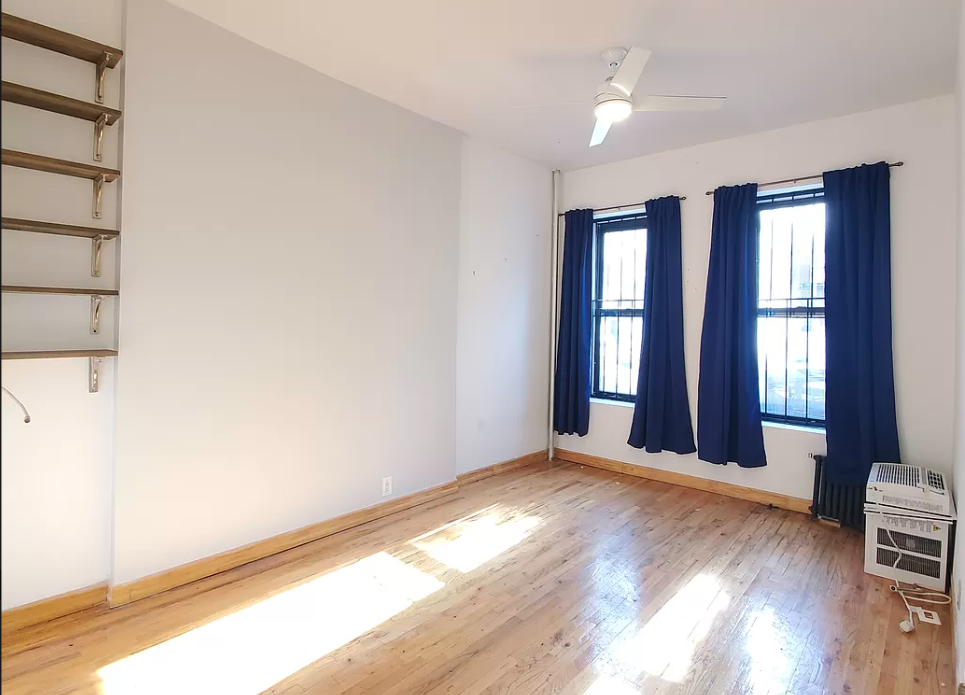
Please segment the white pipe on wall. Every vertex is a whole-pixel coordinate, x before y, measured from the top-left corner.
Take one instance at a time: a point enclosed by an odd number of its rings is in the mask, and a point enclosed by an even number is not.
[[[558,308],[559,244],[560,221],[559,210],[559,194],[560,170],[554,170],[552,175],[553,183],[552,187],[553,195],[552,227],[551,272],[551,303],[549,349],[548,413],[548,443],[547,447],[549,460],[553,460],[555,451],[554,414],[556,343]]]

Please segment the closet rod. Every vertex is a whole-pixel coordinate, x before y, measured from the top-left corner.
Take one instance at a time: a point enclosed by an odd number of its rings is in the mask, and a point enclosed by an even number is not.
[[[638,203],[617,206],[613,206],[595,209],[592,211],[595,213],[614,211],[625,209],[640,209],[645,207],[645,202]],[[683,201],[687,199],[686,196],[679,196],[679,200]],[[566,213],[562,212],[557,215],[559,217],[564,217]]]
[[[821,179],[824,175],[821,174],[807,176],[767,182],[759,184],[760,187],[772,186],[781,184],[801,182],[810,180]],[[900,167],[904,165],[904,161],[896,161],[898,162],[888,163],[888,167]],[[713,195],[714,191],[706,191],[705,195],[709,196]]]

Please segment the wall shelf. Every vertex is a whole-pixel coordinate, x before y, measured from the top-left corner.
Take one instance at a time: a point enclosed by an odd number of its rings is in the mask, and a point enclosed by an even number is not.
[[[66,55],[78,59],[97,64],[107,55],[106,68],[114,68],[123,56],[123,52],[119,49],[2,12],[0,19],[0,33],[5,37]]]
[[[112,182],[120,177],[120,171],[99,166],[65,160],[12,150],[4,149],[0,153],[0,164],[44,172],[89,179],[93,181],[93,193],[92,216],[96,219],[101,218],[101,205],[103,184]]]
[[[104,296],[119,296],[119,291],[114,289],[79,288],[31,286],[7,285],[1,285],[0,292],[5,293],[57,295],[90,296],[90,307],[89,330],[92,335],[100,334],[100,315]]]
[[[0,354],[3,360],[22,360],[68,358],[88,358],[88,387],[89,393],[98,393],[100,383],[100,364],[103,358],[117,357],[118,350],[108,349],[77,349],[73,350],[18,351],[5,351]]]
[[[95,180],[102,176],[105,183],[112,182],[120,176],[120,171],[99,166],[65,160],[12,150],[3,149],[0,155],[2,164],[44,172]]]
[[[8,217],[1,217],[0,225],[4,229],[27,232],[79,237],[84,238],[101,238],[110,239],[118,236],[118,230],[64,224]]]
[[[6,285],[2,285],[0,289],[4,293],[39,294],[66,295],[109,296],[119,296],[119,291],[114,289],[78,288],[54,287],[32,286]]]
[[[6,360],[64,358],[95,358],[116,357],[118,354],[117,350],[109,349],[80,349],[76,350],[29,351],[6,351],[2,352],[2,359]]]
[[[113,125],[122,115],[121,111],[98,104],[83,101],[57,94],[9,82],[4,80],[0,86],[0,97],[5,101],[52,112],[92,122],[96,122],[103,117],[107,126]]]
[[[91,277],[101,277],[101,263],[102,241],[116,238],[119,234],[118,230],[114,230],[23,219],[6,217],[0,218],[2,229],[65,236],[71,236],[91,239]]]
[[[4,101],[93,122],[93,159],[100,162],[103,157],[103,142],[104,128],[117,122],[121,115],[119,110],[75,99],[61,95],[5,81],[0,88],[0,97]]]

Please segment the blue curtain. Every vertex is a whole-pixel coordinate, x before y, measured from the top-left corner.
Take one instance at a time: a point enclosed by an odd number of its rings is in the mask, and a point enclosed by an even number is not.
[[[761,420],[757,348],[757,266],[758,240],[757,183],[740,186],[719,188],[715,190],[711,247],[700,352],[698,394],[698,455],[700,459],[717,464],[735,462],[742,467],[766,466]]]
[[[841,484],[864,484],[872,465],[874,461],[900,462],[896,416],[893,364],[891,309],[891,269],[889,166],[884,162],[824,174],[826,214],[826,422],[828,480]]]
[[[647,246],[642,344],[634,413],[628,444],[652,453],[668,450],[681,454],[695,453],[695,448],[685,371],[682,286],[682,264],[680,200],[675,196],[646,201],[647,229]]]
[[[589,411],[592,373],[591,366],[591,306],[593,209],[567,211],[565,215],[563,266],[560,299],[560,313],[555,380],[554,415],[554,430],[561,434],[587,435],[589,425]]]

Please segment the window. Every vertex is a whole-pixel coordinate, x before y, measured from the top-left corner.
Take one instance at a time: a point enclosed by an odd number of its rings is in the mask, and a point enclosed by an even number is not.
[[[646,214],[637,214],[597,220],[595,226],[595,264],[593,314],[594,326],[593,397],[633,402],[636,392],[640,350],[642,340],[646,258]]]
[[[758,196],[759,222],[758,347],[761,410],[764,420],[823,427],[825,419],[825,209],[821,187]]]

